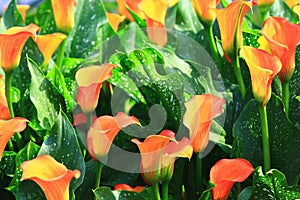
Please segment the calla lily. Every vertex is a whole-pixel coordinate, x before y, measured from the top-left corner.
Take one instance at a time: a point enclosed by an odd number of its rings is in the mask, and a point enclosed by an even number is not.
[[[118,31],[119,24],[125,20],[125,16],[117,14],[118,13],[110,13],[106,12],[106,15],[109,23],[113,30],[116,32]]]
[[[213,119],[218,116],[222,113],[222,107],[225,103],[224,99],[216,96],[208,94],[202,95],[197,95],[193,97],[185,104],[186,108],[186,111],[183,117],[183,124],[189,129],[190,135],[190,139],[193,147],[193,151],[196,153],[203,151],[206,147],[208,143],[211,124]]]
[[[275,76],[281,69],[281,63],[279,59],[275,56],[271,55],[265,51],[251,47],[243,46],[240,51],[240,55],[244,58],[249,68],[251,76],[252,84],[252,90],[255,98],[258,102],[262,103],[263,108],[269,100],[271,96],[271,85],[272,81]]]
[[[263,45],[263,48],[269,49],[273,55],[277,56],[280,60],[282,64],[282,68],[278,75],[282,83],[286,82],[290,79],[294,72],[295,68],[295,54],[296,46],[300,44],[300,25],[293,24],[287,21],[286,19],[278,17],[269,17],[264,23],[261,32],[265,39],[268,43],[268,45]]]
[[[216,14],[214,10],[212,9],[215,9],[219,2],[219,0],[191,0],[193,6],[199,17],[202,24],[210,26],[214,23],[216,16]]]
[[[38,35],[36,41],[37,44],[40,50],[44,57],[44,61],[43,65],[47,65],[49,62],[53,54],[63,40],[67,38],[67,36],[61,33],[55,33],[51,34],[43,35]]]
[[[14,134],[15,132],[19,132],[23,131],[26,127],[26,123],[28,120],[23,118],[18,117],[8,120],[4,120],[0,119],[0,161],[5,148],[5,147],[9,140]]]
[[[31,24],[25,27],[13,27],[7,30],[4,34],[0,34],[0,47],[1,61],[1,65],[2,69],[6,72],[10,72],[19,65],[21,56],[22,50],[28,38],[31,37],[34,39],[36,38],[36,32],[40,30],[38,26],[34,24]]]
[[[141,192],[146,188],[142,186],[137,186],[134,188],[126,184],[117,184],[116,186],[115,184],[114,190],[122,190],[136,192]]]
[[[97,119],[96,119],[89,130],[87,137],[87,140],[88,150],[91,156],[94,160],[98,159],[99,161],[103,160],[108,153],[111,145],[114,139],[120,130],[125,127],[129,125],[135,124],[139,124],[139,123],[138,119],[132,116],[131,117],[125,114],[126,113],[119,112],[115,117],[109,116],[102,116]]]
[[[247,179],[247,177],[255,170],[252,166],[247,160],[238,158],[239,159],[222,159],[220,160],[211,168],[210,173],[210,179],[215,185],[215,186],[212,190],[212,192],[213,200],[226,200],[228,197],[231,189],[235,182],[242,182]]]
[[[295,12],[299,17],[299,22],[300,20],[300,4],[299,0],[285,0],[285,2],[288,6],[289,8],[293,10],[293,12]]]
[[[72,178],[76,178],[76,179],[80,177],[80,170],[71,170],[67,169],[64,165],[58,162],[52,157],[48,155],[42,155],[32,160],[23,162],[20,167],[23,172],[21,179],[21,181],[26,180],[31,180],[38,184],[43,191],[47,199],[48,200],[69,200],[69,185]]]
[[[105,64],[102,66],[97,66],[95,65],[84,68],[79,69],[77,72],[75,77],[77,82],[79,86],[77,95],[76,99],[81,108],[84,113],[88,113],[93,111],[96,107],[98,103],[98,99],[102,85],[102,83],[108,79],[112,76],[112,69],[116,66],[112,64]]]
[[[168,182],[171,180],[173,173],[175,158],[178,157],[186,157],[190,158],[192,155],[192,148],[188,139],[184,137],[181,141],[177,142],[174,137],[175,133],[169,130],[164,130],[158,135],[153,135],[149,136],[142,142],[136,139],[131,140],[138,146],[141,154],[141,170],[143,174],[143,177],[146,182],[151,184],[155,184],[160,181],[164,182]]]
[[[26,18],[26,12],[30,7],[30,5],[17,5],[16,7],[19,12],[21,15],[24,22],[25,22]],[[5,11],[7,8],[7,6],[5,6],[4,9]]]
[[[8,107],[7,100],[5,95],[5,91],[3,86],[2,75],[0,75],[0,119],[5,120],[7,120],[11,118],[11,115]]]
[[[74,12],[76,4],[76,0],[51,0],[53,10],[55,21],[57,28],[66,33],[69,33],[72,29],[74,26]]]
[[[232,59],[233,59],[237,52],[237,49],[243,44],[242,33],[242,22],[245,15],[252,7],[252,2],[242,1],[235,1],[231,3],[224,9],[217,9],[216,12],[218,22],[221,35],[221,38],[222,46],[226,56],[226,58],[230,63]]]
[[[131,9],[134,13],[142,19],[146,18],[145,17],[144,13],[138,8],[138,4],[139,4],[141,0],[117,0],[118,8],[118,12],[122,15],[123,15],[128,19],[131,21],[134,21],[134,19],[130,13],[127,8]]]

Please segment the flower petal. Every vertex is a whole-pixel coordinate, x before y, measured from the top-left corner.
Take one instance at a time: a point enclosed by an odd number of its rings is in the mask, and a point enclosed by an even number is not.
[[[165,19],[168,6],[168,2],[167,2],[164,0],[140,0],[142,1],[138,4],[138,8],[145,13],[145,15],[149,18],[163,25],[165,24]]]
[[[44,57],[44,65],[47,65],[49,62],[53,54],[63,40],[67,38],[67,36],[61,33],[54,33],[52,34],[42,35],[38,35],[36,41],[37,44],[40,50]]]
[[[200,19],[202,24],[203,23],[209,25],[213,24],[213,21],[214,23],[216,16],[216,12],[212,9],[215,9],[217,5],[217,0],[191,0],[192,4]]]
[[[211,168],[210,173],[210,179],[215,185],[215,186],[212,190],[213,199],[216,200],[226,200],[235,181],[236,182],[242,182],[255,170],[252,166],[248,161],[244,159],[239,158],[237,159],[222,159],[220,160]]]
[[[114,188],[114,190],[123,190],[137,192],[141,192],[146,188],[142,186],[137,186],[134,188],[126,184],[116,184]]]
[[[64,32],[69,33],[72,29],[74,26],[74,13],[76,2],[76,0],[51,0],[53,10],[55,21],[57,27]]]
[[[252,89],[255,99],[262,104],[264,107],[269,100],[271,95],[271,85],[272,81],[275,76],[281,69],[281,64],[279,59],[275,56],[270,55],[265,51],[251,47],[242,46],[240,51],[240,55],[244,58],[249,68],[251,76],[252,84]]]
[[[106,12],[107,20],[108,18],[109,23],[114,31],[117,32],[118,30],[119,24],[125,20],[125,16],[117,14],[118,13],[112,13]]]
[[[194,152],[199,152],[203,150],[207,145],[209,137],[209,130],[211,125],[211,121],[222,113],[222,105],[225,104],[225,99],[216,96],[208,94],[202,95],[197,95],[193,97],[185,104],[186,108],[186,111],[183,117],[183,124],[189,129],[190,133],[190,139],[193,146]]]
[[[125,114],[120,112],[115,117],[109,116],[102,116],[97,119],[93,124],[88,133],[87,138],[88,149],[90,154],[93,159],[97,159],[101,161],[108,153],[111,145],[114,139],[120,130],[125,127],[132,124],[139,124],[139,122],[136,117],[131,116],[131,117]]]
[[[11,71],[18,66],[20,61],[22,50],[28,38],[31,37],[35,39],[36,35],[36,32],[40,30],[38,26],[34,24],[31,24],[25,27],[13,27],[7,30],[4,34],[0,34],[0,46],[1,62],[1,66],[4,71],[7,72]]]
[[[18,117],[8,120],[1,120],[0,118],[0,161],[6,145],[9,140],[14,134],[15,132],[19,132],[23,131],[26,127],[26,123],[28,120],[23,118]]]
[[[167,41],[167,32],[165,26],[159,22],[152,19],[148,17],[146,17],[147,30],[147,34],[149,39],[152,43],[156,44],[162,47],[166,45]]]
[[[23,173],[20,181],[29,179],[35,182],[40,186],[48,200],[69,200],[69,185],[72,178],[80,178],[80,170],[69,170],[62,164],[56,161],[55,159],[48,155],[42,155],[32,160],[23,162],[20,167]]]

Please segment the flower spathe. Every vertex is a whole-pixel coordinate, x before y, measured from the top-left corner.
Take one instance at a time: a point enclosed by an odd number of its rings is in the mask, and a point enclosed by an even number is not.
[[[120,15],[117,13],[112,13],[106,12],[106,15],[109,23],[113,30],[116,32],[118,31],[119,24],[125,20],[125,16],[121,15]]]
[[[76,169],[77,170],[71,170],[67,169],[64,165],[58,162],[52,157],[49,155],[42,155],[31,160],[23,162],[20,167],[23,173],[20,181],[27,180],[31,180],[38,184],[43,191],[47,199],[48,200],[69,200],[69,185],[72,178],[76,178],[76,179],[80,177],[80,171]]]
[[[79,69],[76,74],[75,78],[79,86],[78,88],[78,92],[76,98],[77,102],[80,106],[83,112],[86,113],[92,112],[96,107],[98,103],[99,94],[102,87],[102,83],[108,79],[112,76],[112,69],[116,66],[112,64],[105,64],[101,66],[99,66],[95,65],[84,68]]]
[[[74,12],[76,4],[76,0],[51,0],[55,21],[57,28],[66,33],[68,33],[73,29],[74,25]]]
[[[54,33],[52,34],[42,35],[38,35],[36,39],[36,43],[37,43],[39,49],[43,55],[44,59],[44,61],[43,65],[47,65],[49,62],[53,54],[63,40],[64,40],[68,37],[64,34],[60,33]]]
[[[227,60],[231,62],[231,61],[237,52],[237,49],[243,44],[242,31],[242,22],[245,15],[252,7],[252,2],[242,1],[238,0],[231,3],[225,8],[223,9],[216,9],[216,14],[219,27],[221,36],[221,40],[223,49],[226,55]]]
[[[243,46],[240,51],[240,55],[244,58],[249,68],[251,77],[252,85],[252,89],[255,99],[262,104],[263,108],[269,100],[271,96],[271,85],[272,81],[275,76],[281,69],[281,63],[279,59],[275,56],[271,55],[267,52],[262,50],[247,46]]]
[[[208,143],[211,124],[213,119],[218,116],[222,113],[222,106],[226,103],[224,99],[214,95],[208,94],[198,95],[192,97],[189,101],[185,103],[186,111],[183,117],[183,123],[189,130],[191,143],[193,147],[193,151],[196,153],[203,151],[206,147]]]
[[[2,81],[3,76],[1,74],[0,77],[0,119],[5,120],[7,120],[11,118],[11,116],[8,106],[7,100],[5,94],[5,92],[3,84],[3,79]]]
[[[201,23],[210,26],[214,23],[216,17],[216,13],[214,10],[219,2],[219,0],[191,0],[193,6],[196,12],[200,19]]]
[[[129,116],[124,113],[120,112],[115,116],[109,116],[105,115],[98,118],[94,121],[88,132],[87,139],[88,150],[91,156],[94,160],[99,159],[97,160],[101,161],[105,158],[109,151],[111,145],[114,139],[121,129],[129,125],[135,124],[139,124],[139,123],[138,119],[133,116]]]
[[[2,69],[6,72],[10,72],[14,69],[19,65],[21,56],[22,50],[28,38],[31,37],[35,40],[36,38],[36,34],[40,29],[37,25],[33,24],[31,24],[25,27],[13,27],[7,30],[4,34],[0,34],[0,47],[1,61],[1,65]]]
[[[185,138],[178,142],[175,139],[175,133],[169,130],[164,130],[158,135],[150,135],[142,142],[136,139],[132,139],[132,142],[136,144],[140,150],[141,156],[141,169],[144,179],[147,183],[154,184],[160,181],[165,182],[169,182],[172,178],[175,160],[176,157],[186,157],[190,158],[193,152],[191,147],[189,139]]]
[[[134,188],[129,185],[125,184],[117,184],[114,186],[114,190],[122,190],[129,191],[138,192],[142,192],[145,188],[146,187],[140,186],[138,186],[134,187]]]
[[[15,118],[7,120],[0,119],[0,161],[5,148],[9,140],[14,134],[15,132],[19,132],[23,131],[26,127],[26,122],[29,120],[19,117],[15,117]]]
[[[134,19],[128,10],[128,8],[138,16],[142,19],[146,18],[145,17],[144,13],[138,8],[138,4],[142,1],[140,0],[117,0],[118,8],[118,12],[122,15],[123,15],[128,19],[131,21],[134,21]]]
[[[293,24],[283,18],[277,17],[271,17],[264,21],[263,27],[260,33],[261,33],[266,40],[268,44],[263,47],[269,49],[271,53],[279,58],[282,64],[282,68],[278,75],[281,82],[286,82],[290,79],[294,72],[295,68],[295,53],[296,47],[300,42],[300,25]]]
[[[215,184],[215,186],[212,190],[212,194],[213,200],[226,200],[228,197],[231,189],[235,182],[242,182],[247,179],[247,178],[254,170],[253,166],[247,160],[239,158],[235,159],[222,159],[220,160],[211,168],[210,173],[210,181]]]

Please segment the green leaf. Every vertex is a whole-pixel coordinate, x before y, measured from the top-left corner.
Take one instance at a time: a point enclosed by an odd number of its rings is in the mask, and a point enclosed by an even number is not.
[[[30,160],[36,157],[40,148],[40,147],[32,142],[29,142],[25,147],[18,152],[15,158],[15,164],[16,168],[15,169],[15,173],[12,181],[7,189],[12,192],[17,196],[18,196],[18,190],[22,190],[23,188],[19,185],[22,174],[22,172],[19,168],[21,164],[25,161]]]
[[[250,186],[242,190],[238,197],[238,200],[250,200],[251,196],[253,192],[253,188],[254,187]]]
[[[63,112],[61,111],[58,115],[54,125],[50,131],[48,138],[43,143],[39,152],[39,155],[48,154],[55,158],[59,162],[63,163],[67,168],[73,170],[77,169],[80,170],[81,174],[80,178],[72,180],[70,186],[70,192],[74,192],[76,188],[80,186],[84,178],[85,174],[85,163],[81,151],[77,138],[76,133],[72,125],[67,118]]]
[[[92,51],[99,43],[99,38],[97,34],[98,29],[105,24],[109,24],[108,23],[105,12],[106,12],[102,0],[88,0],[90,1],[82,0],[77,1],[75,16],[75,26],[71,33],[70,33],[68,41],[71,42],[70,47],[70,57],[83,58],[87,57]]]
[[[123,190],[112,191],[110,188],[106,187],[98,187],[94,192],[96,196],[98,199],[113,200],[149,200],[153,200],[156,198],[144,196],[140,193],[133,192],[129,191],[121,191]]]
[[[295,23],[297,23],[298,19],[298,16],[289,8],[285,2],[286,1],[279,0],[281,1],[275,1],[273,5],[270,8],[270,16],[275,16],[285,18],[289,21]]]
[[[31,59],[28,59],[28,66],[31,76],[30,94],[30,98],[35,107],[36,107],[38,119],[42,128],[49,130],[50,130],[53,125],[54,124],[59,112],[60,108],[60,100],[61,100],[60,96],[58,92],[53,86],[50,81],[46,78],[36,64],[33,63]]]
[[[63,96],[67,107],[67,111],[70,112],[72,112],[74,107],[76,104],[76,103],[67,87],[64,76],[59,68],[55,66],[51,70],[47,75],[47,77],[52,84],[57,87],[57,89],[62,96]]]
[[[12,0],[8,6],[7,10],[4,12],[3,16],[3,20],[6,27],[8,29],[15,26],[25,26],[24,22],[21,15],[17,9],[16,7],[17,3],[16,0]]]
[[[269,128],[271,160],[271,168],[275,168],[280,170],[286,175],[287,179],[290,183],[295,183],[300,172],[299,166],[300,164],[300,159],[298,155],[300,154],[300,149],[298,148],[300,139],[300,131],[288,120],[284,111],[282,102],[278,97],[273,95],[267,106],[268,126]],[[235,139],[235,143],[234,147],[235,151],[239,152],[240,157],[244,158],[251,162],[254,167],[263,165],[262,139],[261,130],[261,124],[259,114],[258,106],[262,106],[255,100],[251,100],[244,108],[243,112],[240,115],[233,128],[233,132]]]
[[[287,182],[285,175],[283,173],[276,169],[272,169],[269,171],[264,175],[262,171],[262,167],[257,167],[254,173],[254,178],[253,189],[252,187],[253,192],[251,198],[249,199],[254,200],[269,199],[284,200],[284,199],[288,200],[292,200],[300,198],[300,187],[299,185],[291,186],[288,185]]]
[[[15,166],[15,161],[16,153],[12,151],[4,151],[2,157],[0,164],[0,181],[1,185],[0,190],[1,198],[6,199],[13,199],[13,194],[7,190],[6,189],[6,188],[10,183],[12,179],[11,177],[14,175],[16,167]]]

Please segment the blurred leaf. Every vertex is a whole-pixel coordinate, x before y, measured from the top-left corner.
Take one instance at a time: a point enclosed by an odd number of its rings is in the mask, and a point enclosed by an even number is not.
[[[300,172],[299,166],[300,164],[300,159],[298,155],[300,154],[300,149],[298,148],[300,139],[300,132],[286,117],[281,100],[277,97],[273,95],[267,106],[268,123],[270,139],[271,167],[279,170],[285,173],[287,179],[290,183],[294,183]],[[251,100],[244,108],[243,112],[240,115],[233,128],[233,132],[235,140],[234,150],[238,152],[241,157],[247,159],[255,167],[263,165],[262,139],[261,132],[261,124],[259,114],[258,106],[262,106],[255,100]]]
[[[39,146],[30,141],[26,146],[17,153],[15,160],[15,173],[12,181],[7,189],[12,192],[17,196],[15,197],[19,197],[18,191],[21,190],[21,192],[24,188],[21,186],[20,185],[20,180],[22,175],[22,171],[19,168],[21,164],[25,161],[30,160],[36,157],[40,148]]]
[[[58,92],[53,86],[50,81],[46,78],[35,63],[30,59],[28,59],[28,67],[31,74],[30,97],[30,98],[32,102],[35,106],[37,110],[37,115],[41,126],[49,131],[55,122],[60,109],[60,100],[61,100],[60,96]]]
[[[68,89],[66,84],[65,79],[61,71],[58,67],[54,66],[51,70],[47,75],[48,80],[56,87],[59,93],[63,96],[67,107],[67,111],[70,112],[72,112],[74,107],[76,104],[76,103]]]
[[[16,7],[17,3],[16,0],[12,0],[8,6],[6,11],[4,12],[3,16],[3,20],[6,27],[8,29],[15,26],[25,26],[25,24],[20,13],[18,11]]]
[[[77,138],[76,133],[72,125],[68,120],[64,113],[61,111],[58,115],[54,125],[50,131],[48,138],[43,143],[39,152],[39,155],[49,154],[53,157],[59,162],[63,163],[67,168],[73,170],[78,169],[81,173],[80,178],[72,180],[70,184],[70,195],[75,191],[75,189],[79,187],[83,181],[85,174],[85,163],[81,151]]]
[[[290,200],[299,199],[300,197],[300,187],[299,185],[291,186],[288,185],[284,174],[278,170],[277,169],[273,169],[269,170],[265,176],[262,171],[262,167],[257,167],[254,173],[254,180],[253,189],[252,187],[253,192],[251,198],[249,199],[254,200],[269,199],[273,199],[284,200],[282,199]]]
[[[277,0],[279,1],[275,1],[273,5],[270,8],[270,16],[275,16],[285,18],[289,21],[295,23],[298,21],[298,17],[287,5],[284,0]]]
[[[253,186],[249,186],[242,190],[238,197],[238,200],[250,200],[251,196],[253,192]]]

